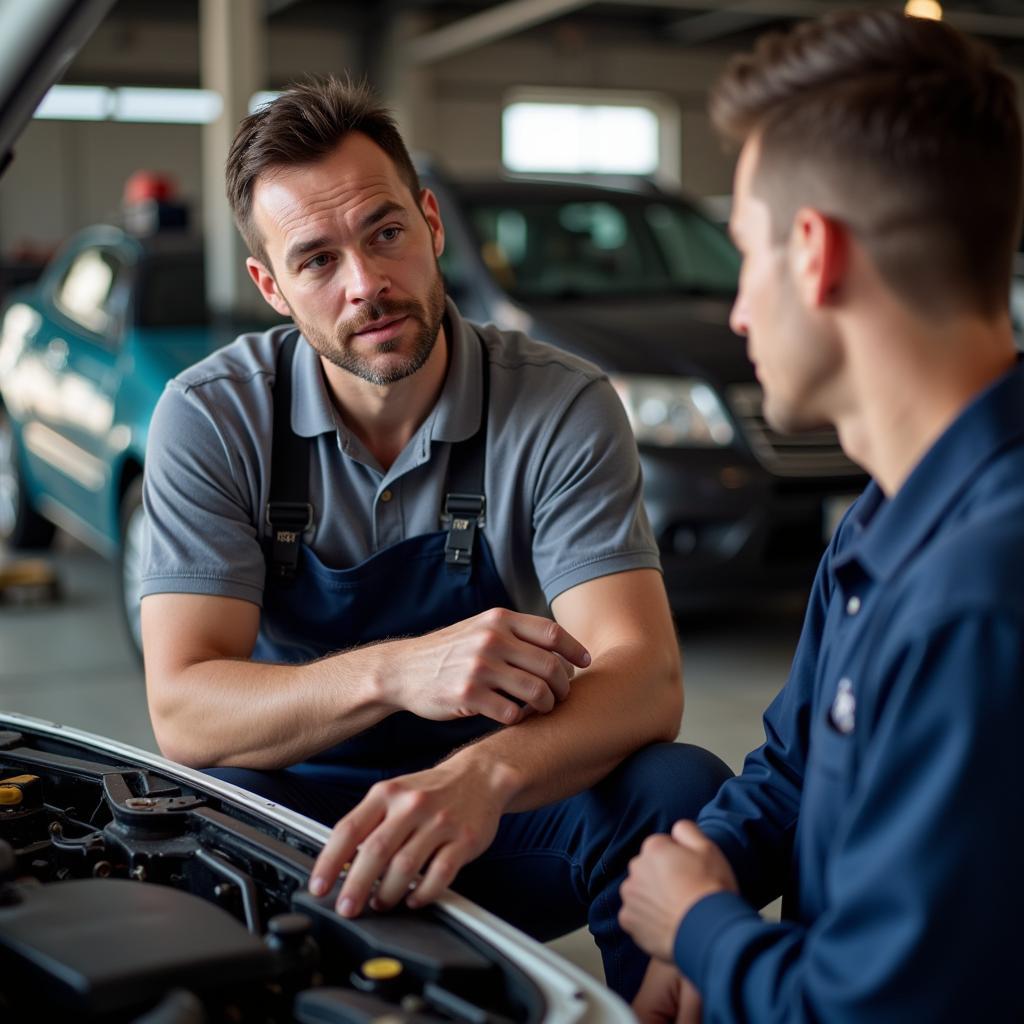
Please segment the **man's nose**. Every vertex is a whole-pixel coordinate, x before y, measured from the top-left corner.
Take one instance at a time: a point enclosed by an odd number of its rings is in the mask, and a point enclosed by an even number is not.
[[[353,302],[373,302],[391,286],[389,278],[376,261],[369,257],[361,255],[352,258],[349,263],[350,274],[347,285],[348,299]]]
[[[736,298],[731,309],[729,319],[730,328],[738,335],[745,338],[748,332],[749,322],[747,314],[746,303],[741,292]]]

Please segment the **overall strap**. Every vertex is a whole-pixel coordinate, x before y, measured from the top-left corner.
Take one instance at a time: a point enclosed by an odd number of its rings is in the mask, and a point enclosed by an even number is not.
[[[482,387],[481,422],[476,433],[466,440],[452,445],[448,467],[442,523],[448,527],[445,548],[445,560],[448,571],[467,575],[471,569],[477,529],[483,525],[486,503],[484,490],[490,377],[489,353],[484,339],[479,337],[482,360]]]
[[[288,334],[277,354],[273,402],[274,407],[270,487],[266,516],[271,535],[267,561],[268,581],[289,582],[295,577],[303,532],[311,527],[313,522],[313,509],[309,501],[309,479],[310,439],[295,433],[291,428],[293,358],[300,335],[297,329]]]

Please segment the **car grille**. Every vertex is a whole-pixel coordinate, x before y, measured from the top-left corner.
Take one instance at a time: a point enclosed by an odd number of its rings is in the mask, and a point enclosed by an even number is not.
[[[831,428],[790,434],[779,433],[768,426],[763,416],[761,387],[754,385],[736,385],[727,390],[728,401],[747,441],[756,458],[769,471],[779,476],[789,477],[852,476],[862,474],[862,470],[843,453],[835,431]]]

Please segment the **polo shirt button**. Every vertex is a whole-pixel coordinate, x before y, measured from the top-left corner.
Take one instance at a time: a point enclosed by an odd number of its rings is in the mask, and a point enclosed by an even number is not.
[[[846,607],[847,613],[852,616],[857,615],[861,608],[861,602],[860,598],[856,596],[849,597]]]
[[[386,489],[381,493],[380,497],[380,501],[385,503],[390,502],[393,496],[392,491]]]

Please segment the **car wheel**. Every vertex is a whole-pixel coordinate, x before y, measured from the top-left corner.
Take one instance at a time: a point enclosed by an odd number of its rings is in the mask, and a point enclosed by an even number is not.
[[[55,531],[54,525],[42,517],[32,508],[23,484],[19,452],[10,418],[4,409],[0,407],[0,540],[12,549],[45,548],[51,544]]]
[[[140,609],[145,517],[142,499],[142,477],[138,476],[129,485],[122,500],[120,511],[121,542],[118,563],[119,586],[122,614],[129,639],[137,656],[141,661],[142,651]]]

